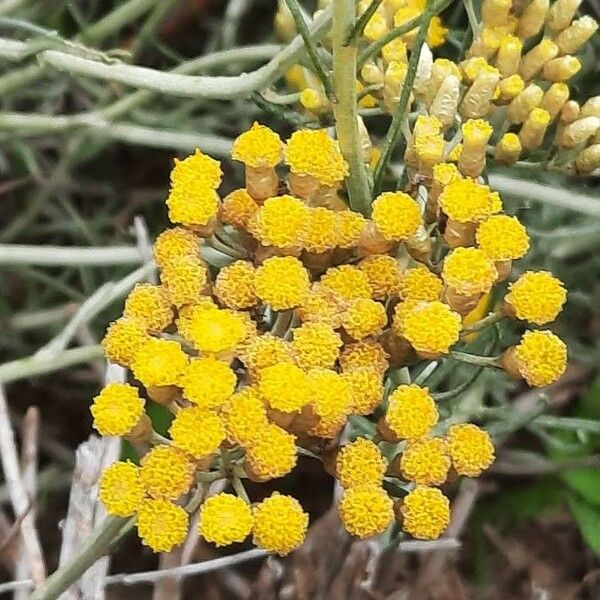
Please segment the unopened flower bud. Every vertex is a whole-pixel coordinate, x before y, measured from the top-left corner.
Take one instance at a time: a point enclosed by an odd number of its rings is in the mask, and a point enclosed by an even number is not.
[[[600,143],[596,143],[586,148],[579,153],[575,160],[575,165],[578,172],[585,174],[591,173],[597,169],[600,169]]]
[[[413,129],[413,136],[435,135],[441,133],[442,125],[438,118],[434,116],[419,115],[416,120]]]
[[[595,135],[600,126],[600,117],[590,116],[588,117],[580,118],[568,124],[563,128],[558,137],[558,145],[563,148],[572,148],[578,145],[586,142]]]
[[[415,153],[417,158],[417,162],[419,173],[427,175],[431,175],[433,166],[438,163],[442,162],[445,142],[441,134],[434,135],[416,136],[414,140]]]
[[[556,37],[556,42],[562,54],[573,54],[577,52],[581,46],[589,40],[598,28],[598,24],[594,18],[588,15],[586,15],[581,18],[573,22],[569,27],[564,30]]]
[[[568,80],[576,74],[581,68],[581,63],[576,57],[568,55],[553,59],[544,65],[543,72],[544,79],[551,82],[560,82]]]
[[[600,117],[600,96],[596,96],[591,98],[581,107],[581,111],[580,116],[583,117],[593,116]]]
[[[483,117],[487,115],[491,109],[491,105],[500,77],[498,70],[492,67],[487,67],[486,69],[482,69],[469,89],[466,93],[460,106],[460,112],[463,117],[467,119],[475,119]]]
[[[490,60],[495,55],[499,48],[503,34],[495,28],[484,27],[477,38],[473,43],[469,51],[471,56],[478,56]]]
[[[505,104],[511,101],[519,95],[525,89],[525,84],[521,76],[517,74],[515,74],[499,81],[498,88],[500,93],[498,98],[496,101],[497,104]]]
[[[541,145],[547,128],[550,122],[551,118],[550,114],[546,110],[539,108],[534,108],[529,114],[522,127],[519,133],[519,139],[524,150],[531,150],[536,148]]]
[[[456,117],[460,92],[460,79],[455,75],[448,75],[441,84],[431,106],[430,112],[440,120],[444,129],[451,127],[454,123]]]
[[[481,6],[481,18],[484,25],[490,27],[500,26],[506,23],[508,19],[512,4],[512,0],[484,0]]]
[[[286,3],[282,1],[278,3],[278,7],[274,19],[274,28],[278,39],[284,42],[289,42],[296,36],[297,31],[294,19]]]
[[[540,31],[544,24],[549,7],[549,0],[532,0],[526,7],[520,17],[518,23],[517,33],[520,38],[524,40],[536,35]]]
[[[558,45],[548,38],[544,38],[540,43],[533,48],[522,58],[519,73],[526,81],[534,78],[546,63],[554,58],[558,55],[559,50]]]
[[[487,144],[493,132],[492,126],[486,121],[479,119],[468,121],[462,125],[463,141],[463,148],[458,163],[458,169],[464,175],[474,178],[479,177],[485,166],[486,152]]]
[[[365,83],[373,85],[374,84],[383,84],[384,80],[384,73],[382,69],[374,63],[368,62],[363,65],[361,69],[361,76]]]
[[[393,61],[387,67],[385,72],[383,94],[384,103],[388,111],[394,113],[398,104],[402,88],[407,72],[407,66],[405,62]]]
[[[484,57],[476,56],[465,60],[460,63],[460,67],[462,75],[463,82],[466,86],[472,84],[482,69],[489,67],[487,60]]]
[[[549,9],[546,23],[548,27],[552,32],[557,33],[568,27],[573,19],[582,1],[583,0],[557,0]]]
[[[370,41],[376,41],[385,35],[389,30],[389,28],[387,20],[383,14],[377,12],[370,18],[363,31],[364,37]]]
[[[431,78],[433,65],[433,55],[427,44],[423,44],[420,53],[414,83],[414,88],[415,94],[423,95]]]
[[[314,114],[320,114],[328,111],[330,106],[329,102],[325,94],[318,90],[311,88],[305,88],[300,94],[299,100],[303,107]]]
[[[360,142],[363,155],[363,159],[365,163],[369,163],[371,155],[373,148],[369,133],[365,125],[363,118],[359,114],[357,117],[357,122],[359,137]]]
[[[495,63],[500,73],[504,78],[514,74],[518,71],[521,58],[522,42],[516,37],[512,35],[507,35],[502,39]]]
[[[430,106],[435,98],[444,80],[450,75],[455,75],[460,81],[461,75],[459,68],[451,61],[447,59],[437,59],[433,62],[430,80],[429,80],[423,94],[423,99],[426,105]]]
[[[548,90],[545,92],[539,107],[547,111],[553,119],[557,117],[565,103],[569,99],[570,91],[568,86],[564,83],[553,83]]]
[[[497,162],[507,165],[515,164],[518,159],[522,150],[520,139],[515,133],[505,133],[495,146],[494,157]]]
[[[530,84],[518,96],[513,99],[509,105],[507,115],[510,122],[515,123],[522,123],[527,117],[531,110],[540,104],[544,94],[543,89],[534,84]]]
[[[570,123],[574,121],[579,118],[581,109],[578,103],[573,100],[568,100],[563,106],[560,112],[560,119],[561,123],[566,124]]]
[[[407,62],[407,50],[405,42],[399,37],[386,44],[381,50],[381,54],[385,62],[387,63],[395,61]]]

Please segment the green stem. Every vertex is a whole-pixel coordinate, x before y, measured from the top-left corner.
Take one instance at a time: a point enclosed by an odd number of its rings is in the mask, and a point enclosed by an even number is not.
[[[250,505],[250,500],[243,484],[241,480],[236,476],[231,477],[231,483],[233,488],[239,498],[240,497],[243,501]]]
[[[349,174],[347,178],[347,188],[351,208],[366,215],[370,212],[371,194],[358,128],[356,89],[357,50],[355,44],[345,45],[354,22],[356,6],[354,0],[333,0],[333,26],[332,31],[333,53],[333,81],[337,102],[333,104],[337,135],[342,153],[349,165]]]
[[[355,44],[360,36],[361,36],[365,27],[371,18],[375,13],[381,4],[383,0],[372,0],[372,1],[368,8],[366,9],[355,23],[346,41],[346,45]]]
[[[461,332],[461,337],[468,334],[478,331],[483,328],[491,324],[493,324],[503,319],[504,315],[499,312],[492,312],[485,317],[469,326],[463,328]]]
[[[474,6],[472,0],[463,0],[469,23],[474,39],[479,32],[480,26],[477,17],[475,13]]]
[[[200,506],[204,500],[207,492],[208,487],[205,482],[200,482],[195,492],[192,497],[184,508],[189,514],[193,514]]]
[[[500,357],[491,357],[475,355],[458,351],[450,351],[449,356],[457,361],[478,366],[489,367],[499,367],[498,361]]]

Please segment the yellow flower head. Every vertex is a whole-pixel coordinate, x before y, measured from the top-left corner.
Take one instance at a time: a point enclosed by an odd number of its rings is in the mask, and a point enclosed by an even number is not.
[[[108,360],[126,367],[130,366],[134,358],[136,353],[145,341],[149,339],[146,329],[145,322],[138,319],[126,317],[123,317],[110,324],[102,341],[102,347],[105,355]]]
[[[340,364],[344,372],[350,372],[356,369],[365,367],[377,370],[378,373],[383,374],[389,366],[388,355],[380,343],[373,340],[363,340],[355,343],[345,345],[340,356]]]
[[[381,53],[385,62],[389,63],[394,61],[399,62],[407,62],[407,51],[406,44],[399,36],[382,47]]]
[[[345,490],[340,501],[339,507],[341,519],[345,529],[352,535],[361,538],[365,538],[382,533],[394,520],[393,507],[393,502],[380,485],[373,484],[349,488]]]
[[[104,470],[100,479],[99,492],[99,498],[109,514],[121,517],[129,517],[137,511],[144,498],[144,488],[140,479],[138,467],[130,462],[117,461]]]
[[[297,313],[300,319],[305,322],[316,322],[325,323],[337,328],[341,326],[341,314],[345,308],[345,303],[341,297],[334,291],[323,286],[316,282],[312,286],[302,305],[297,309]]]
[[[302,239],[302,244],[303,248],[312,253],[320,253],[334,248],[338,242],[338,219],[335,212],[325,207],[308,208],[308,218],[306,226]]]
[[[267,403],[271,408],[284,412],[297,412],[310,400],[310,384],[307,374],[299,367],[289,362],[282,362],[267,367],[259,372],[258,391],[263,401]]]
[[[265,481],[287,475],[295,466],[297,461],[296,446],[296,437],[278,426],[273,424],[269,424],[261,430],[260,435],[246,445],[247,453],[246,458],[248,470],[256,480]]]
[[[269,334],[254,336],[245,346],[241,353],[240,358],[253,378],[257,378],[262,370],[268,367],[281,363],[294,363],[294,358],[290,343],[282,339]]]
[[[344,379],[349,383],[352,397],[352,412],[361,415],[367,415],[373,413],[383,399],[383,383],[381,373],[372,367],[357,367],[350,371],[343,374]]]
[[[231,154],[232,159],[240,161],[244,163],[248,166],[257,168],[264,167],[273,167],[280,163],[283,157],[283,144],[278,134],[277,134],[268,127],[254,122],[250,129],[239,135],[234,142]]]
[[[238,392],[232,395],[221,411],[221,415],[225,429],[228,442],[245,446],[254,441],[262,434],[263,429],[268,423],[265,407],[256,389],[252,387],[244,387]]]
[[[223,201],[221,213],[221,218],[223,223],[232,225],[239,229],[247,229],[250,221],[258,210],[259,206],[257,202],[250,196],[246,189],[242,188],[233,191],[226,196]]]
[[[366,274],[358,268],[351,265],[340,265],[342,266],[329,268],[322,277],[320,281],[321,286],[333,291],[343,299],[349,301],[358,298],[370,298],[372,294],[372,289],[368,281]]]
[[[182,187],[190,190],[192,196],[194,191],[198,189],[209,188],[215,189],[220,185],[222,174],[219,161],[216,160],[196,149],[194,154],[190,155],[183,160],[175,159],[173,168],[170,175],[172,187]]]
[[[416,539],[438,539],[448,526],[450,518],[450,505],[448,500],[439,489],[419,485],[403,499],[401,510],[403,519],[402,528]]]
[[[289,195],[276,196],[278,197],[267,198],[256,214],[251,227],[253,235],[260,240],[262,244],[279,248],[286,248],[301,245],[308,224],[309,216],[309,209],[301,200]]]
[[[191,343],[192,337],[190,332],[191,316],[201,308],[217,308],[215,301],[209,296],[200,296],[194,304],[182,306],[178,310],[178,316],[176,320],[177,331],[187,342]]]
[[[221,303],[229,308],[238,310],[252,308],[257,302],[254,284],[254,280],[255,268],[250,262],[239,260],[221,269],[216,278],[214,288],[214,293]]]
[[[493,128],[488,121],[481,119],[470,119],[464,123],[461,128],[463,135],[464,145],[477,145],[486,144],[493,132]]]
[[[322,437],[333,437],[345,422],[352,409],[352,394],[349,382],[343,377],[334,371],[326,369],[312,369],[308,374],[311,386],[311,392],[309,398],[312,407],[315,413],[320,419],[319,424],[309,433]]]
[[[293,338],[291,345],[293,351],[297,362],[299,366],[306,370],[316,367],[327,368],[332,368],[339,355],[342,344],[341,336],[335,332],[331,326],[325,323],[310,323],[305,323],[293,330]]]
[[[402,454],[400,461],[400,470],[403,478],[418,484],[437,486],[442,485],[446,480],[451,463],[444,440],[440,438],[429,438],[431,439],[416,440],[408,443]]]
[[[195,257],[199,257],[199,238],[191,231],[182,227],[175,227],[163,231],[157,238],[153,247],[155,261],[160,268],[175,258],[186,256]]]
[[[285,310],[293,308],[301,304],[309,292],[310,282],[308,272],[297,258],[289,256],[285,257],[274,256],[265,260],[261,266],[257,268],[255,275],[255,287],[257,296],[264,302],[269,305],[275,310]]]
[[[516,217],[511,217],[507,215],[495,215],[480,224],[476,233],[476,240],[479,247],[492,261],[502,261],[520,258],[525,255],[529,248],[529,237],[525,228]]]
[[[436,48],[444,44],[446,40],[446,36],[450,30],[443,26],[441,18],[437,15],[434,15],[431,19],[427,35],[427,44],[431,49]]]
[[[173,187],[170,192],[166,202],[168,209],[168,215],[171,222],[181,224],[192,227],[200,227],[208,225],[217,215],[219,211],[219,197],[213,188],[199,188],[191,187],[183,187]]]
[[[511,305],[517,318],[541,325],[548,323],[554,320],[560,312],[566,300],[566,291],[561,281],[550,273],[546,271],[535,272],[527,271],[515,282],[510,284],[508,293],[505,298],[506,302]]]
[[[134,375],[145,387],[177,385],[180,376],[188,365],[188,358],[178,341],[153,338],[149,338],[139,349],[131,366]]]
[[[342,181],[348,174],[348,166],[342,155],[337,141],[331,138],[325,129],[318,130],[302,130],[294,132],[286,144],[285,159],[292,173],[311,176],[318,180],[322,184],[332,186]]]
[[[402,285],[402,270],[398,262],[394,257],[386,255],[374,255],[366,258],[361,261],[358,266],[360,270],[364,272],[372,289],[372,297],[376,300],[384,300],[389,297],[398,295]]]
[[[338,240],[337,243],[340,248],[348,249],[357,245],[367,223],[366,219],[359,213],[349,210],[336,212]]]
[[[342,314],[342,325],[347,333],[356,340],[360,340],[368,336],[375,335],[381,332],[387,323],[387,315],[383,304],[374,300],[365,298],[358,298],[351,303],[350,307]]]
[[[420,303],[409,309],[403,317],[401,335],[419,352],[436,354],[448,352],[449,348],[458,341],[461,328],[461,317],[446,305],[438,301]]]
[[[273,494],[258,504],[254,509],[254,517],[253,540],[254,544],[268,551],[284,556],[300,546],[304,540],[309,521],[308,517],[297,500],[291,497],[274,492]]]
[[[169,432],[174,446],[198,459],[208,457],[216,453],[225,438],[225,430],[218,415],[201,407],[192,407],[179,410],[176,415],[170,427]]]
[[[363,35],[368,41],[375,41],[379,39],[388,32],[389,28],[384,14],[376,13],[369,19],[364,28]]]
[[[449,218],[459,222],[476,222],[481,221],[501,210],[502,204],[498,194],[490,190],[488,186],[476,182],[471,179],[459,179],[448,184],[441,193],[438,200],[443,211]]]
[[[194,304],[202,292],[206,286],[208,278],[208,273],[206,268],[202,261],[197,257],[193,256],[182,256],[173,258],[164,265],[161,272],[161,280],[168,294],[170,300],[172,304],[178,307],[188,304]]]
[[[498,277],[498,273],[494,264],[481,249],[470,247],[458,247],[449,253],[444,260],[442,271],[442,278],[447,285],[451,287],[459,294],[470,295],[489,292]]]
[[[515,355],[520,374],[530,386],[541,387],[554,383],[565,371],[567,360],[567,348],[563,341],[550,331],[526,331],[515,350]]]
[[[404,300],[417,301],[432,301],[440,299],[443,283],[440,278],[423,266],[419,266],[405,271],[400,283],[400,295]]]
[[[171,304],[166,290],[161,286],[152,285],[147,283],[137,283],[126,299],[123,315],[127,317],[137,319],[145,324],[146,328],[152,331],[161,331],[167,327],[173,320],[173,314]]]
[[[400,241],[406,240],[414,236],[422,222],[421,210],[417,202],[407,194],[400,192],[384,192],[375,199],[372,204],[372,218],[377,228],[387,240]]]
[[[159,445],[151,449],[141,460],[140,477],[145,490],[152,498],[162,498],[170,500],[176,500],[189,491],[192,484],[195,467],[189,456],[175,447],[164,445]]]
[[[182,507],[163,499],[147,499],[142,502],[137,515],[137,530],[143,544],[149,547],[155,552],[170,552],[174,547],[183,543],[188,533],[188,515]]]
[[[423,388],[412,384],[410,385],[401,385],[390,394],[388,407],[385,417],[385,421],[392,431],[401,439],[415,440],[425,437],[437,423],[439,416],[436,405],[427,388]]]
[[[189,334],[194,345],[200,352],[215,355],[232,351],[243,341],[247,333],[244,315],[229,309],[221,309],[204,305],[195,307],[190,316],[189,326]]]
[[[454,468],[458,474],[471,477],[477,477],[491,465],[494,460],[494,447],[488,432],[473,424],[457,424],[450,427],[446,436],[446,443]]]
[[[212,409],[220,407],[234,391],[237,382],[235,374],[228,364],[212,357],[201,357],[192,359],[181,376],[178,384],[183,388],[183,394],[187,400],[205,409]]]
[[[356,441],[342,446],[337,456],[336,465],[336,475],[340,483],[344,488],[348,488],[372,484],[381,485],[388,463],[376,444],[365,438],[359,437]]]
[[[228,493],[220,493],[208,498],[201,507],[198,524],[199,533],[206,541],[213,542],[217,546],[225,546],[237,542],[243,542],[252,530],[254,520],[251,508],[243,499]]]
[[[94,419],[94,426],[101,435],[123,436],[131,432],[134,427],[138,424],[144,412],[144,401],[139,397],[137,388],[125,383],[115,383],[108,383],[95,398],[90,410]]]

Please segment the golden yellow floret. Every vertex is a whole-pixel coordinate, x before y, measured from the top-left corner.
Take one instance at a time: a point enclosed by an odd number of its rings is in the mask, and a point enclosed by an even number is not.
[[[274,492],[273,494],[258,504],[254,509],[254,517],[253,540],[254,544],[268,551],[284,556],[300,546],[304,540],[309,521],[308,517],[297,500],[291,497]]]
[[[231,154],[232,159],[240,161],[244,163],[248,166],[257,168],[264,167],[273,167],[280,163],[283,157],[283,150],[284,146],[278,134],[265,125],[254,122],[250,129],[239,135],[234,142]]]
[[[365,538],[382,533],[394,520],[393,507],[393,501],[379,484],[369,484],[344,490],[339,506],[340,514],[343,526],[350,534],[360,538]]]
[[[123,436],[131,432],[139,422],[144,412],[144,401],[140,398],[137,388],[125,383],[114,382],[106,385],[94,399],[90,410],[94,420],[93,425],[101,435],[110,436]]]
[[[477,477],[491,466],[494,460],[494,448],[489,433],[473,424],[452,424],[446,435],[446,443],[454,468],[458,475]]]
[[[170,176],[172,186],[183,186],[193,190],[195,188],[211,188],[215,189],[220,185],[222,174],[219,161],[218,161],[196,149],[194,153],[182,160],[175,158],[173,167]]]
[[[336,212],[338,236],[337,244],[341,248],[348,249],[357,245],[361,235],[366,227],[367,221],[361,214],[350,210],[345,210]]]
[[[365,273],[356,267],[351,265],[340,265],[342,266],[329,268],[324,274],[320,281],[321,286],[333,291],[337,294],[344,300],[349,301],[358,298],[370,298],[372,295],[372,289]]]
[[[336,475],[342,487],[348,488],[372,484],[381,485],[388,463],[376,444],[365,438],[360,437],[356,440],[341,447],[336,460]]]
[[[177,448],[166,445],[159,445],[151,449],[141,460],[140,475],[141,481],[147,494],[154,498],[161,498],[171,500],[176,500],[189,491],[193,482],[194,464],[189,456]]]
[[[419,303],[407,311],[402,320],[401,335],[419,352],[436,354],[448,352],[451,346],[458,341],[461,328],[461,317],[450,309],[446,304],[437,301]],[[394,328],[396,331],[396,321],[394,321]]]
[[[289,362],[281,362],[262,369],[259,374],[258,391],[262,400],[272,408],[286,413],[299,411],[310,400],[310,384],[307,374],[299,367]]]
[[[236,375],[227,363],[211,357],[199,357],[191,360],[179,380],[179,384],[183,389],[183,394],[186,399],[202,408],[211,409],[220,407],[234,391],[237,381]]]
[[[249,193],[244,188],[231,191],[223,200],[221,212],[221,219],[223,223],[232,225],[239,229],[247,229],[251,220],[258,210],[259,205]]]
[[[308,272],[297,258],[289,256],[285,257],[274,256],[265,260],[263,264],[257,268],[255,275],[255,287],[257,296],[264,302],[269,305],[275,310],[285,310],[294,308],[302,303],[309,292],[310,282]]]
[[[383,304],[374,300],[365,298],[358,298],[351,303],[347,310],[343,313],[341,323],[346,333],[356,340],[360,340],[368,336],[373,336],[379,334],[387,324],[387,315]]]
[[[194,304],[206,286],[208,279],[208,272],[206,267],[198,257],[194,256],[182,256],[175,257],[166,262],[161,271],[161,280],[168,294],[170,301],[174,306],[178,307],[188,304]]]
[[[183,543],[187,536],[189,517],[185,510],[180,506],[163,499],[145,499],[139,509],[136,523],[139,536],[143,544],[149,547],[155,552],[170,552],[174,547]]]
[[[290,472],[295,466],[297,461],[296,444],[296,437],[278,426],[273,424],[269,424],[261,430],[261,434],[246,445],[246,467],[252,478],[261,481],[282,477]]]
[[[251,232],[264,245],[285,248],[299,246],[304,238],[309,218],[309,209],[301,200],[289,195],[283,195],[275,197],[267,198],[256,214],[251,224]]]
[[[333,437],[344,424],[352,409],[353,400],[350,384],[344,377],[332,370],[316,368],[308,372],[311,388],[311,392],[309,398],[310,404],[314,412],[320,419],[319,423],[309,433],[322,437]]]
[[[245,446],[252,442],[261,435],[263,429],[268,424],[265,406],[256,389],[248,386],[233,394],[221,410],[221,416],[229,442]]]
[[[171,222],[193,227],[203,227],[208,225],[218,215],[219,209],[219,197],[213,188],[206,188],[178,186],[172,188],[166,202],[168,209],[168,215]]]
[[[352,412],[361,415],[367,415],[373,413],[383,399],[383,382],[381,373],[372,367],[356,367],[349,371],[343,373],[344,379],[349,383],[352,397]]]
[[[405,271],[400,282],[400,295],[404,300],[419,301],[429,301],[438,300],[441,295],[443,284],[442,280],[436,275],[423,266],[419,266]]]
[[[201,305],[195,307],[190,316],[189,327],[188,331],[193,344],[201,353],[217,355],[233,351],[245,338],[247,334],[245,319],[243,315],[232,310]]]
[[[401,385],[390,394],[388,407],[385,417],[385,421],[392,431],[401,439],[415,440],[425,437],[437,423],[439,416],[437,408],[433,399],[429,393],[428,388],[423,388],[412,384],[410,385]]]
[[[560,312],[566,300],[567,293],[561,281],[550,273],[546,271],[535,272],[527,270],[516,282],[509,284],[509,293],[505,296],[505,300],[512,308],[517,318],[541,325],[548,323],[554,320]]]
[[[451,251],[444,260],[441,276],[444,282],[459,294],[470,295],[489,292],[498,277],[498,272],[493,262],[481,249],[472,247],[458,247]]]
[[[169,432],[174,446],[187,453],[197,459],[208,457],[216,453],[225,438],[225,429],[219,417],[216,413],[200,407],[179,409],[170,427]]]
[[[289,342],[269,334],[265,334],[251,338],[241,352],[240,358],[253,378],[257,378],[261,371],[266,368],[279,363],[294,363],[293,351]]]
[[[305,322],[319,322],[328,324],[335,328],[341,327],[341,316],[346,304],[340,296],[334,291],[315,283],[312,286],[302,305],[297,308],[298,317]]]
[[[488,121],[481,119],[470,119],[463,124],[461,128],[463,135],[463,143],[465,146],[471,144],[478,145],[487,143],[493,131],[492,127]]]
[[[422,222],[421,210],[418,203],[410,196],[402,192],[384,192],[375,199],[372,204],[372,218],[378,230],[383,235],[385,239],[395,241],[404,241],[414,236]]]
[[[362,260],[358,265],[359,269],[365,273],[372,290],[372,297],[376,300],[384,300],[389,297],[397,296],[400,292],[402,284],[402,270],[398,262],[394,257],[386,255],[373,255]]]
[[[157,238],[153,246],[153,252],[156,263],[161,269],[166,264],[175,258],[184,256],[199,257],[199,238],[191,231],[182,227],[175,227],[163,231]]]
[[[208,498],[201,507],[198,524],[198,530],[201,536],[206,540],[213,543],[217,546],[225,546],[237,542],[243,542],[252,530],[254,519],[251,507],[242,499],[229,493],[220,493]]]
[[[175,321],[177,329],[177,333],[181,335],[187,342],[191,343],[190,324],[192,315],[202,307],[205,308],[217,308],[215,301],[209,296],[200,296],[194,304],[182,306],[178,310],[178,316]]]
[[[334,331],[332,327],[326,323],[310,322],[301,325],[293,330],[293,338],[291,346],[298,365],[303,369],[308,370],[315,367],[328,368],[332,368],[339,356],[342,341],[340,335]]]
[[[145,341],[149,340],[149,336],[146,330],[145,322],[135,318],[123,317],[110,324],[101,343],[105,355],[108,360],[125,367],[129,367],[133,361],[136,353]]]
[[[325,207],[308,208],[308,217],[301,243],[304,249],[312,253],[321,253],[334,248],[338,242],[338,220],[335,212]]]
[[[138,283],[129,294],[125,302],[123,315],[143,322],[148,330],[155,331],[161,331],[167,327],[173,320],[173,314],[171,304],[167,292],[163,287],[146,283]]]
[[[178,341],[164,339],[150,338],[139,349],[131,366],[134,376],[147,387],[177,385],[179,378],[187,366],[188,358]]]
[[[380,343],[374,340],[362,340],[358,342],[345,345],[340,356],[340,363],[341,367],[344,372],[350,372],[356,369],[364,367],[374,369],[379,373],[382,374],[389,368],[388,355]]]
[[[318,130],[302,130],[294,132],[288,141],[285,152],[285,161],[289,166],[292,173],[312,176],[322,184],[331,186],[342,181],[348,174],[348,166],[341,153],[338,142],[329,136],[325,129]]]
[[[502,205],[499,195],[487,186],[476,182],[471,179],[459,179],[448,184],[441,193],[438,200],[441,208],[449,218],[459,222],[477,222],[485,219],[493,214],[500,212]]]
[[[479,247],[492,261],[501,261],[521,258],[525,255],[529,248],[529,237],[525,228],[516,217],[511,217],[507,215],[495,215],[480,224],[476,233],[476,240]]]
[[[567,361],[567,348],[563,341],[550,331],[526,331],[515,350],[515,356],[520,374],[530,386],[541,387],[549,385],[557,380],[565,372]]]
[[[251,308],[256,304],[258,300],[256,296],[254,282],[255,269],[251,262],[239,260],[222,268],[219,272],[215,280],[214,293],[221,303],[229,308],[238,310]]]
[[[417,440],[409,442],[403,452],[400,461],[400,469],[402,477],[417,484],[436,486],[442,485],[446,480],[451,463],[447,448],[443,439],[434,437],[429,439]]]
[[[129,461],[125,462],[118,461],[106,468],[102,473],[99,486],[99,498],[107,510],[108,514],[121,517],[129,517],[137,511],[144,498],[144,488],[140,479],[138,467]]]
[[[419,485],[403,499],[401,508],[402,520],[402,528],[415,538],[425,540],[438,539],[448,526],[450,518],[450,506],[448,498],[444,496],[439,489]]]

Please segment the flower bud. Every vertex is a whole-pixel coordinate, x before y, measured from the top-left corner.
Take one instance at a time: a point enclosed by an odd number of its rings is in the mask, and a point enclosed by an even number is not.
[[[549,9],[546,23],[550,31],[557,33],[561,31],[570,25],[582,1],[583,0],[557,0]]]
[[[483,117],[487,115],[491,109],[491,105],[500,77],[498,70],[492,67],[487,67],[486,69],[482,69],[469,89],[466,93],[460,106],[460,112],[463,117],[467,119],[475,119]]]
[[[502,39],[495,63],[500,73],[504,78],[517,73],[521,58],[521,53],[523,45],[519,38],[512,35],[506,35]]]
[[[570,27],[564,30],[556,37],[556,42],[562,54],[573,54],[577,52],[581,46],[589,40],[598,28],[598,24],[594,18],[588,15],[586,15],[581,18],[573,22]]]
[[[560,82],[568,80],[576,74],[581,68],[581,63],[576,57],[568,55],[553,59],[544,65],[543,72],[544,79],[551,82]]]
[[[274,19],[274,28],[278,39],[285,42],[291,41],[296,35],[297,31],[294,19],[286,3],[284,2],[278,2],[278,7]]]
[[[459,68],[451,61],[447,59],[437,59],[433,62],[430,80],[429,80],[423,94],[423,100],[429,107],[434,100],[444,80],[450,75],[455,75],[460,81],[461,75]]]
[[[462,125],[463,141],[463,148],[458,163],[458,168],[461,173],[470,177],[475,178],[479,176],[485,167],[486,150],[488,142],[493,132],[493,127],[486,121],[478,119],[468,121]]]
[[[596,143],[586,148],[579,153],[575,160],[575,165],[578,172],[584,174],[590,173],[600,168],[600,143]]]
[[[569,87],[563,83],[555,83],[550,86],[550,88],[545,92],[539,107],[547,111],[550,115],[552,119],[556,118],[560,112],[563,106],[568,99],[570,94]]]
[[[459,66],[462,74],[463,83],[466,85],[471,85],[481,70],[489,66],[485,58],[477,56],[462,61]]]
[[[520,39],[524,40],[536,35],[540,31],[544,24],[549,7],[549,0],[532,0],[526,7],[520,17],[518,23],[517,33]]]
[[[406,63],[396,61],[392,61],[387,67],[385,72],[383,94],[384,104],[388,111],[394,113],[398,104],[402,88],[407,72],[407,67]]]
[[[534,84],[530,84],[518,96],[513,99],[509,105],[507,114],[508,118],[511,123],[521,123],[525,120],[532,109],[538,106],[541,102],[544,94],[542,88]]]
[[[539,108],[534,108],[529,114],[522,127],[519,133],[519,139],[524,150],[531,150],[536,148],[541,145],[547,128],[551,118],[550,114],[546,110]]]
[[[546,63],[557,56],[559,51],[558,45],[548,38],[544,38],[541,42],[529,51],[522,59],[521,64],[519,69],[519,73],[526,81],[534,78]]]
[[[563,106],[560,112],[560,119],[561,123],[565,124],[570,123],[574,121],[579,118],[581,109],[578,103],[573,100],[568,100]]]
[[[506,165],[513,165],[518,159],[522,150],[522,148],[519,136],[513,133],[505,133],[496,145],[494,153],[495,160]]]
[[[593,116],[600,117],[600,96],[596,96],[591,98],[581,107],[581,111],[580,116],[583,117]]]
[[[580,144],[587,142],[591,137],[595,135],[600,126],[600,118],[595,116],[591,116],[578,119],[568,124],[563,128],[558,137],[558,145],[563,148],[572,148]]]
[[[431,106],[430,112],[440,120],[444,129],[451,127],[454,123],[456,117],[460,92],[460,79],[455,75],[448,75],[441,84]]]
[[[399,37],[386,44],[381,50],[381,54],[385,63],[388,63],[394,61],[407,62],[407,50],[405,42]]]
[[[498,85],[498,89],[500,93],[498,99],[494,102],[497,104],[505,104],[511,101],[521,93],[525,89],[525,84],[520,75],[514,74],[500,81]]]
[[[484,27],[477,38],[473,43],[469,51],[470,56],[478,56],[490,61],[499,49],[502,37],[502,33],[495,28]]]
[[[318,90],[311,88],[306,88],[300,93],[299,100],[303,107],[313,114],[321,114],[328,111],[330,106],[329,102],[324,93]]]
[[[502,25],[506,23],[508,19],[512,4],[512,0],[484,0],[481,6],[481,19],[484,25],[490,27],[494,27]]]
[[[383,14],[376,12],[369,20],[363,31],[363,36],[370,41],[376,41],[385,35],[389,30],[389,28],[387,20]]]
[[[433,166],[443,161],[443,156],[445,143],[442,134],[418,136],[414,138],[415,153],[417,157],[418,170],[420,174],[431,175]]]

